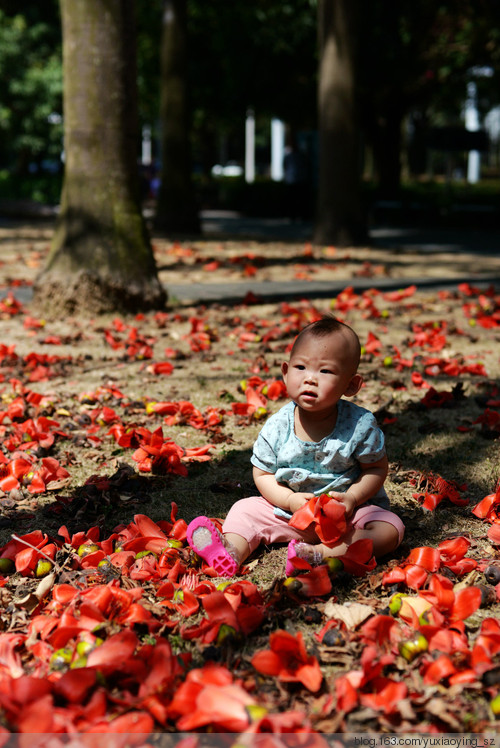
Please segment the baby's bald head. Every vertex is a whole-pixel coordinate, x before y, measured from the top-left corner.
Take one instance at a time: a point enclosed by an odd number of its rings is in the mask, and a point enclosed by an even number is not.
[[[354,330],[348,325],[342,322],[332,315],[325,315],[318,320],[308,325],[301,330],[294,342],[291,353],[291,356],[297,351],[303,342],[311,337],[320,338],[324,338],[331,335],[342,336],[344,343],[343,350],[345,358],[345,364],[351,369],[351,373],[355,374],[359,365],[361,353],[361,345],[358,337]]]

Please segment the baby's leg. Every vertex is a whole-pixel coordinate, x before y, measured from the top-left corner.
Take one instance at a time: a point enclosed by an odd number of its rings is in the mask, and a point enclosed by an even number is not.
[[[202,516],[195,518],[187,527],[187,540],[190,547],[222,576],[231,576],[237,572],[238,568],[253,550],[247,536],[252,539],[259,530],[257,522],[250,522],[249,518],[261,516],[253,504],[261,497],[252,497],[239,501],[231,508],[224,524],[222,535],[217,529],[213,523],[208,517]],[[229,517],[229,530],[225,527]]]
[[[361,539],[370,539],[373,544],[373,555],[378,558],[396,549],[402,540],[404,533],[404,526],[400,518],[392,512],[374,505],[366,505],[357,509],[347,533],[337,545],[330,547],[320,543],[312,545],[305,543],[296,543],[294,550],[297,555],[313,564],[321,563],[321,559],[341,556],[346,553],[350,545]]]
[[[224,543],[230,547],[232,553],[240,565],[258,545],[260,541],[260,520],[267,507],[259,504],[265,501],[260,496],[253,496],[239,500],[232,506],[227,515],[222,528]]]
[[[274,514],[275,507],[261,496],[253,496],[238,501],[231,507],[223,524],[224,541],[230,542],[237,552],[240,564],[262,543],[268,544],[288,542],[293,539],[302,540],[313,542],[317,537],[313,531],[300,531],[290,526],[287,520]]]
[[[314,542],[318,539],[314,531],[300,531],[290,526],[286,520],[273,514],[275,507],[260,495],[239,500],[230,508],[220,534],[210,519],[204,516],[195,518],[189,525],[187,531],[187,539],[190,547],[222,576],[231,576],[251,553],[262,543],[270,543],[289,542],[293,539]]]
[[[243,536],[233,532],[223,533],[223,539],[225,546],[238,563],[240,564],[250,555],[251,551],[250,546],[246,539]]]
[[[372,541],[373,545],[373,555],[378,558],[394,550],[400,544],[398,529],[393,525],[385,521],[373,521],[368,523],[362,528],[353,528],[349,534],[343,538],[342,542],[335,546],[329,547],[323,544],[313,547],[317,550],[321,550],[323,558],[335,557],[344,555],[347,551],[348,547],[360,539],[368,539]]]

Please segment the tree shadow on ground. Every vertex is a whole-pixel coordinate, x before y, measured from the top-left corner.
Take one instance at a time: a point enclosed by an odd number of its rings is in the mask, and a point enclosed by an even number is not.
[[[413,547],[420,545],[435,546],[447,537],[455,535],[465,535],[480,543],[486,536],[487,526],[472,514],[473,507],[487,495],[494,492],[498,478],[498,449],[500,433],[474,421],[485,413],[488,391],[498,390],[500,379],[490,380],[484,390],[468,395],[460,394],[440,408],[427,408],[418,401],[410,401],[397,411],[387,407],[377,413],[380,424],[395,417],[395,421],[383,426],[390,463],[390,495],[396,497],[396,512],[401,515],[406,527],[406,537],[402,549],[406,553]],[[432,511],[422,507],[425,494],[443,494],[442,478],[457,489],[459,498],[464,500],[464,505],[456,504],[445,496]],[[466,428],[471,430],[461,432],[458,428]]]
[[[311,280],[321,280],[321,270],[326,267],[340,269],[344,266],[352,268],[352,277],[373,278],[375,282],[380,277],[403,279],[401,271],[407,270],[410,264],[415,266],[415,275],[419,275],[418,266],[422,266],[421,275],[427,277],[429,261],[443,265],[443,271],[450,263],[450,256],[453,256],[453,278],[462,275],[473,277],[482,263],[487,263],[491,253],[478,250],[473,253],[467,250],[445,249],[426,251],[421,247],[410,249],[370,245],[364,248],[351,247],[339,250],[332,256],[315,256],[298,251],[279,256],[265,253],[266,247],[275,246],[275,242],[267,240],[262,242],[263,254],[252,257],[253,249],[247,253],[243,252],[234,259],[221,257],[216,251],[200,257],[199,261],[193,263],[179,259],[174,262],[158,265],[158,272],[184,271],[188,273],[202,270],[203,265],[213,262],[219,262],[218,271],[241,269],[242,273],[247,265],[263,270],[277,268],[293,270],[297,266],[311,272]],[[373,249],[373,259],[368,261],[365,255],[361,256],[361,249]],[[383,258],[379,257],[381,252],[387,253]],[[407,259],[408,255],[413,255],[411,262]],[[482,269],[487,272],[486,264]],[[209,273],[206,280],[210,280]],[[249,279],[242,276],[242,280]]]
[[[475,498],[482,498],[483,490],[495,488],[488,484],[489,475],[487,470],[480,474],[472,471],[491,453],[497,451],[500,434],[498,427],[489,427],[487,423],[475,422],[484,417],[489,402],[500,387],[500,379],[489,379],[482,390],[471,394],[465,394],[461,386],[443,389],[438,384],[439,394],[448,395],[440,407],[429,407],[424,404],[424,391],[420,400],[410,400],[397,410],[391,411],[391,404],[375,414],[386,433],[387,446],[390,457],[404,471],[417,469],[423,472],[438,473],[448,480],[454,480],[459,483],[467,483],[467,493]],[[390,423],[393,416],[396,420]],[[389,422],[384,426],[384,420]]]
[[[251,450],[232,450],[229,454],[216,462],[190,463],[187,475],[141,473],[127,463],[119,463],[116,471],[92,476],[84,484],[72,488],[64,493],[50,494],[51,500],[37,503],[35,508],[27,508],[25,502],[17,503],[13,501],[3,506],[0,524],[0,545],[7,543],[12,534],[24,534],[37,529],[56,538],[60,526],[65,525],[71,534],[98,526],[101,534],[101,539],[107,537],[119,525],[125,525],[132,522],[135,514],[146,514],[154,520],[170,520],[174,506],[177,519],[184,519],[188,522],[199,514],[223,518],[234,501],[256,492],[252,479],[250,460]]]
[[[499,434],[476,426],[469,432],[457,432],[457,425],[472,422],[484,412],[487,394],[458,397],[450,406],[430,410],[421,406],[419,402],[407,402],[397,414],[386,407],[376,414],[386,434],[387,449],[391,466],[389,481],[400,490],[393,507],[407,525],[407,536],[403,544],[390,558],[403,559],[412,547],[421,544],[434,545],[444,539],[451,528],[460,534],[475,519],[471,514],[472,507],[495,488]],[[108,537],[117,527],[132,522],[136,514],[145,514],[155,521],[171,519],[172,515],[187,522],[201,514],[223,519],[236,500],[258,493],[253,483],[250,459],[253,450],[228,447],[219,459],[205,462],[188,464],[188,475],[141,473],[127,463],[118,463],[117,469],[87,479],[85,483],[63,493],[56,493],[50,501],[40,502],[33,511],[15,503],[9,508],[2,507],[2,518],[0,522],[0,544],[6,543],[13,533],[19,535],[38,529],[54,538],[61,538],[58,532],[63,524],[71,534],[99,526],[101,539]],[[425,512],[412,497],[417,488],[411,481],[416,475],[424,475],[438,474],[446,480],[468,485],[462,495],[470,501],[466,507],[458,507],[445,500],[433,513]],[[490,380],[491,389],[500,387],[500,379]],[[394,416],[398,419],[393,423],[383,426],[383,421]],[[483,524],[477,521],[479,535]],[[478,471],[480,464],[487,466]]]

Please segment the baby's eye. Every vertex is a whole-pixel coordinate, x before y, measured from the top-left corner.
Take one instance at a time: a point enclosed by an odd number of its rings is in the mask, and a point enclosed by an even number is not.
[[[295,363],[294,368],[300,370],[304,370],[305,368],[305,366],[301,364],[296,364]]]
[[[322,369],[321,372],[323,374],[333,374],[333,372],[329,369]]]

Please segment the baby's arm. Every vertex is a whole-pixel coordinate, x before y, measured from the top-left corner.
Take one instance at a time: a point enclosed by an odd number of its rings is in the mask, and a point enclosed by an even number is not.
[[[388,461],[386,455],[376,462],[368,463],[359,463],[362,472],[360,476],[349,488],[345,493],[330,491],[329,494],[338,501],[342,502],[346,507],[346,517],[351,516],[355,509],[365,503],[376,495],[383,485],[388,472]]]
[[[272,504],[292,513],[296,511],[314,497],[314,493],[295,492],[285,485],[277,482],[274,474],[266,472],[259,468],[254,466],[253,469],[253,475],[254,481],[261,495]]]

